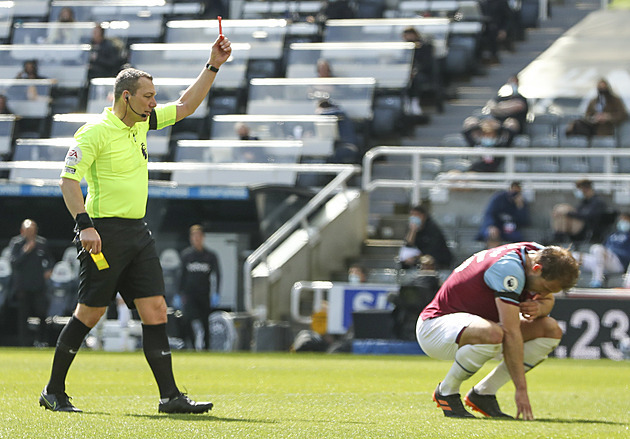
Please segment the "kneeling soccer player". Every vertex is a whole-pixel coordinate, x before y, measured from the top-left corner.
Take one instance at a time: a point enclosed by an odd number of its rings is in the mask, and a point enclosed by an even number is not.
[[[516,419],[530,420],[534,418],[528,395],[525,373],[544,360],[560,342],[562,331],[557,322],[549,316],[554,303],[553,294],[573,287],[579,276],[579,266],[569,250],[554,246],[545,247],[533,242],[521,242],[484,250],[472,256],[455,269],[440,289],[433,300],[421,313],[416,328],[418,342],[426,354],[433,358],[455,361],[452,367],[433,393],[433,399],[448,417],[475,417],[461,404],[460,389],[462,382],[473,376],[489,360],[502,353],[504,358],[499,365],[469,391],[464,400],[468,406],[486,416],[512,418],[500,410],[496,397],[497,390],[511,379],[515,385]]]

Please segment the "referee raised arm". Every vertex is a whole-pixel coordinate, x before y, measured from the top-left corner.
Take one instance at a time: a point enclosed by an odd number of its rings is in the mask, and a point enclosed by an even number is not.
[[[142,321],[144,353],[157,382],[160,394],[159,413],[204,413],[212,408],[212,403],[193,402],[177,388],[173,374],[170,350],[166,330],[167,319],[163,275],[154,241],[144,220],[148,191],[148,169],[147,130],[165,128],[192,114],[207,95],[220,68],[231,54],[230,41],[222,35],[213,44],[209,59],[199,75],[177,101],[158,106],[155,99],[156,92],[151,74],[135,69],[124,69],[115,79],[113,107],[105,108],[98,120],[85,124],[75,134],[76,145],[68,151],[60,183],[65,203],[76,223],[77,241],[81,266],[78,304],[72,317],[59,336],[54,356],[50,380],[40,396],[39,404],[50,410],[80,412],[70,401],[65,391],[65,379],[70,366],[86,335],[94,327],[119,291],[130,309],[136,308]],[[84,177],[88,184],[88,193],[84,202],[80,184]]]

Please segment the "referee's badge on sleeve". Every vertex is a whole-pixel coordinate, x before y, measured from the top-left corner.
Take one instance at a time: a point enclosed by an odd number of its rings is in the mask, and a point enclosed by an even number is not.
[[[66,155],[65,161],[65,165],[68,166],[75,166],[81,161],[82,157],[82,152],[78,145],[75,145],[69,149]]]
[[[503,281],[503,285],[506,290],[509,291],[516,291],[519,285],[518,279],[514,276],[509,275],[511,276],[506,276]]]

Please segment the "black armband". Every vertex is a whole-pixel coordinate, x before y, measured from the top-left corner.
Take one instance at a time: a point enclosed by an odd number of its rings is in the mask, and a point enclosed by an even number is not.
[[[75,218],[76,225],[79,230],[80,231],[89,228],[93,228],[94,226],[93,222],[88,213],[84,212],[77,214]]]

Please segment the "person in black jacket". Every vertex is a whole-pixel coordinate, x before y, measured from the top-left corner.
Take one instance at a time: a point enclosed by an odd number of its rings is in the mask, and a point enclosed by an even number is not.
[[[480,0],[479,5],[486,21],[485,28],[482,36],[483,44],[483,48],[489,52],[489,57],[487,61],[493,64],[499,63],[499,58],[498,54],[500,45],[506,41],[508,34],[508,25],[510,24],[512,12],[507,0]]]
[[[525,240],[520,229],[529,224],[529,213],[527,204],[522,194],[521,186],[519,182],[512,182],[509,189],[496,192],[491,198],[486,208],[477,238],[477,240],[485,241],[488,248],[496,247],[505,242],[519,242]]]
[[[13,273],[12,280],[12,290],[18,304],[18,332],[20,345],[25,346],[33,344],[29,341],[27,319],[32,316],[40,317],[39,334],[39,339],[35,340],[36,344],[45,342],[46,327],[45,320],[47,316],[48,300],[46,295],[47,287],[47,282],[50,277],[54,263],[48,248],[46,239],[38,235],[38,227],[35,221],[26,218],[22,223],[19,236],[12,238],[9,244],[11,265]]]
[[[208,317],[213,307],[217,305],[220,280],[220,271],[218,259],[216,254],[204,247],[204,231],[202,225],[192,225],[189,231],[190,246],[182,251],[181,258],[183,268],[181,282],[180,294],[182,299],[185,334],[184,338],[187,346],[193,346],[197,351],[209,347]]]
[[[605,201],[596,193],[591,180],[583,179],[576,182],[575,197],[581,202],[575,207],[564,203],[554,206],[552,214],[552,227],[554,231],[554,240],[557,242],[564,242],[568,237],[571,242],[578,243],[581,241],[587,240],[592,243],[601,242],[608,222],[608,208]]]
[[[437,269],[449,268],[452,263],[452,255],[448,247],[443,233],[439,226],[433,219],[425,207],[420,204],[411,208],[409,219],[409,225],[407,233],[405,237],[405,244],[400,253],[400,261],[403,268],[409,268],[415,266],[418,262],[421,255],[431,255],[435,260]]]
[[[125,61],[124,58],[122,44],[117,40],[110,39],[105,37],[105,30],[97,23],[93,30],[90,55],[89,59],[88,74],[88,79],[103,77],[115,77],[121,69]]]

